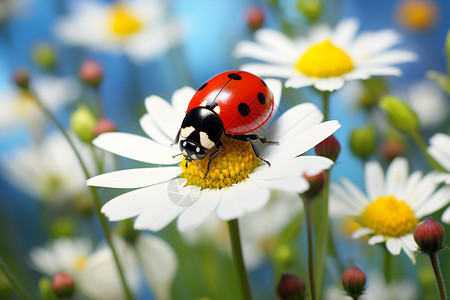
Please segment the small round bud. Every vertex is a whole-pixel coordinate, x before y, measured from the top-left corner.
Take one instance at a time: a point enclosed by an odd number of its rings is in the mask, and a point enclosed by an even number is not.
[[[438,18],[438,10],[435,2],[428,0],[404,0],[398,5],[397,10],[397,18],[401,25],[408,29],[415,31],[424,31],[430,29],[436,22]]]
[[[32,49],[32,53],[31,53],[33,61],[38,67],[44,70],[52,70],[54,69],[57,62],[57,55],[55,50],[51,44],[44,42],[38,42]]]
[[[342,284],[347,294],[355,299],[364,293],[366,281],[366,277],[363,271],[353,264],[352,266],[345,271],[342,276],[341,279]]]
[[[305,287],[306,289],[305,283],[301,278],[295,275],[291,274],[283,274],[278,284],[277,289],[277,295],[283,300],[289,300],[293,299],[297,300],[301,300],[305,299]]]
[[[350,147],[353,153],[360,158],[365,159],[374,153],[376,149],[376,137],[374,127],[370,126],[366,128],[355,128],[352,132],[350,138]]]
[[[306,197],[307,200],[311,200],[318,196],[322,190],[325,184],[325,176],[323,172],[313,175],[303,174],[303,177],[308,181],[309,185],[309,189],[306,191],[301,194]]]
[[[383,158],[390,162],[391,161],[396,157],[400,156],[404,156],[406,152],[406,145],[404,141],[399,137],[388,137],[381,143],[380,147],[380,151]]]
[[[321,0],[298,0],[297,3],[297,9],[311,21],[313,21],[317,20],[320,16],[322,12],[323,8],[323,4]]]
[[[334,161],[336,161],[339,155],[341,149],[340,144],[336,138],[335,139],[334,135],[331,135],[315,146],[315,154],[321,156],[326,157]]]
[[[246,18],[247,24],[250,29],[254,31],[260,29],[263,25],[265,21],[265,13],[263,8],[259,6],[255,5],[249,8],[246,13]]]
[[[117,130],[116,126],[115,126],[114,122],[107,118],[101,118],[98,120],[93,132],[94,137],[96,137],[103,133],[109,132],[113,132]]]
[[[93,140],[94,136],[94,130],[96,126],[97,122],[93,114],[87,106],[80,105],[76,111],[72,114],[70,122],[70,126],[73,132],[84,142],[89,143]]]
[[[75,283],[73,278],[69,274],[62,272],[58,272],[52,277],[51,284],[51,288],[54,293],[60,298],[62,298],[69,297],[73,295],[75,290]]]
[[[82,64],[79,70],[79,77],[82,82],[93,87],[98,87],[100,84],[102,80],[103,76],[103,71],[102,67],[98,62],[91,60],[87,60],[82,63]]]
[[[417,116],[415,112],[404,102],[397,98],[393,96],[386,96],[381,99],[379,106],[384,110],[391,125],[396,129],[403,132],[413,132],[417,130],[419,126],[419,121]]]
[[[24,69],[17,69],[13,74],[13,80],[14,82],[20,89],[27,90],[29,89],[30,76],[28,71]]]
[[[442,225],[431,217],[429,217],[424,221],[419,224],[416,228],[414,232],[414,238],[419,247],[422,252],[429,254],[433,254],[443,248],[443,243],[445,231]]]

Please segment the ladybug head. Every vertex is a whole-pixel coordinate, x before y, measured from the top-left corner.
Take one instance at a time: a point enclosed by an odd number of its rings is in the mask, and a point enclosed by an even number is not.
[[[197,143],[193,141],[188,139],[185,139],[180,141],[179,146],[180,144],[180,149],[182,153],[187,160],[187,161],[191,161],[199,159],[201,160],[205,158],[207,154],[207,150],[204,147]]]

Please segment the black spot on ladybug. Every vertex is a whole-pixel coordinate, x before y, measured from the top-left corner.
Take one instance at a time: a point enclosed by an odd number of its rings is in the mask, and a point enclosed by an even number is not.
[[[265,86],[267,87],[267,85],[264,81],[264,80],[261,79],[261,81],[264,85]]]
[[[241,80],[242,78],[243,77],[235,73],[230,73],[229,75],[228,73],[228,78],[235,80]]]
[[[206,82],[196,91],[199,91],[205,88],[207,84],[207,82]]]
[[[260,103],[260,104],[264,105],[266,103],[266,99],[263,93],[259,92],[257,95],[258,100]]]
[[[247,116],[250,112],[250,107],[245,103],[241,102],[238,106],[238,109],[239,113],[243,116]]]

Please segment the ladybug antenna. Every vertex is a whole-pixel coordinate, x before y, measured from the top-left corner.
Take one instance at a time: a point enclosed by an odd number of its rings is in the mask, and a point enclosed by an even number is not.
[[[172,155],[172,158],[174,158],[180,155],[182,155],[182,153],[178,153],[180,154]]]

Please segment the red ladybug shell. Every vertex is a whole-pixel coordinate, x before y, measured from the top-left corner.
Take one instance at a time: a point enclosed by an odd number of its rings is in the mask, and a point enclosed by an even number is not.
[[[226,133],[229,134],[239,135],[251,132],[262,126],[269,118],[272,113],[274,105],[273,95],[262,79],[250,73],[242,71],[228,71],[215,76],[202,85],[194,95],[188,106],[187,111],[197,107],[206,107],[211,109],[219,115],[222,121]]]

